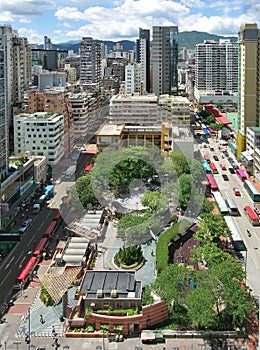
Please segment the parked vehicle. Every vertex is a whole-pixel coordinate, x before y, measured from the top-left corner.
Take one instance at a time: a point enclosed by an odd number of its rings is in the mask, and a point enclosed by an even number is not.
[[[40,212],[42,208],[45,204],[47,200],[47,199],[46,195],[42,195],[41,197],[35,200],[32,210],[33,213],[36,214]]]

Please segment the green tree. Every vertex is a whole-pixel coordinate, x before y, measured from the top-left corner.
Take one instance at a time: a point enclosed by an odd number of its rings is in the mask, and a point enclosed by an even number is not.
[[[178,200],[182,209],[186,209],[189,203],[191,194],[192,186],[192,176],[189,174],[183,174],[179,176],[177,183],[177,188]]]
[[[78,196],[84,208],[86,208],[89,204],[94,205],[98,202],[97,201],[96,197],[93,191],[91,180],[91,172],[89,172],[89,173],[77,179],[75,184],[75,188]]]
[[[198,230],[196,233],[195,238],[203,243],[207,241],[211,241],[219,245],[220,243],[220,238],[221,236],[226,237],[230,235],[230,232],[224,219],[223,216],[219,215],[215,215],[212,213],[204,213],[202,216],[202,221]]]
[[[190,174],[190,170],[189,159],[180,151],[176,151],[172,153],[171,157],[173,164],[174,167],[178,177],[179,177],[184,174]]]
[[[146,207],[149,207],[151,211],[155,211],[159,209],[159,208],[163,208],[165,209],[168,203],[168,201],[167,197],[162,195],[162,194],[157,191],[149,191],[149,190],[145,192],[143,197],[141,201],[142,205]]]
[[[213,210],[215,206],[213,202],[210,201],[206,198],[204,198],[203,202],[202,211],[205,213],[211,213]]]

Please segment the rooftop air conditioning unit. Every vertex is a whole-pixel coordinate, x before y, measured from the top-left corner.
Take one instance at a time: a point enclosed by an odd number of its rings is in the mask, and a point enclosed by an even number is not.
[[[103,298],[103,290],[102,289],[98,289],[96,295],[97,298]]]
[[[118,294],[117,295],[117,290],[111,290],[111,293],[110,294],[111,298],[117,298]]]

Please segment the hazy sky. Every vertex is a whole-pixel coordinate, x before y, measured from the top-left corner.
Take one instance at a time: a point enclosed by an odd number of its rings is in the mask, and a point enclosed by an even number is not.
[[[20,36],[28,37],[30,43],[42,44],[44,35],[50,37],[53,43],[58,43],[73,40],[78,40],[85,36],[90,36],[96,39],[117,41],[125,39],[134,40],[138,37],[139,28],[152,29],[152,25],[175,25],[179,26],[179,32],[196,30],[221,35],[229,35],[236,36],[241,24],[248,23],[257,23],[260,28],[260,1],[256,0],[181,0],[177,1],[165,0],[83,0],[0,0],[0,25],[10,24],[14,30],[18,30]]]

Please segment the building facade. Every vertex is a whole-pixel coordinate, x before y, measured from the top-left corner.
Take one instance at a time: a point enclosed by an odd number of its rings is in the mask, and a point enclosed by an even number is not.
[[[124,95],[118,94],[120,95],[115,95],[110,99],[109,114],[109,121],[114,124],[139,125],[154,125],[161,124],[162,116],[161,112],[163,111],[158,107],[158,98],[153,94],[142,95],[136,94],[132,94]]]
[[[246,133],[247,127],[255,127],[259,126],[260,108],[260,58],[260,31],[257,27],[257,24],[246,24],[241,26],[238,34],[239,50],[239,125],[239,131],[237,137],[237,155],[239,158],[241,154],[246,148]]]
[[[152,56],[152,74],[153,78],[152,89],[153,93],[157,96],[163,94],[178,95],[178,72],[177,68],[178,62],[178,26],[153,26]]]
[[[80,80],[82,84],[86,84],[95,89],[99,90],[102,76],[101,71],[101,45],[93,40],[93,38],[89,37],[83,37],[80,43]]]
[[[238,43],[230,42],[230,39],[222,39],[218,42],[209,40],[206,40],[202,43],[196,45],[195,64],[195,82],[194,95],[197,101],[200,101],[201,97],[207,98],[209,103],[211,96],[214,96],[221,101],[222,95],[227,96],[237,104],[238,84]]]
[[[64,155],[64,116],[60,114],[56,113],[37,112],[32,114],[25,114],[25,113],[17,115],[14,120],[15,144],[15,153],[27,152],[31,155],[38,156],[45,156],[46,158],[47,165],[52,168],[61,160]]]
[[[144,89],[145,92],[149,93],[151,92],[150,75],[150,30],[146,29],[139,28],[139,38],[137,39],[136,46],[136,62],[141,64],[141,79],[143,83]]]

